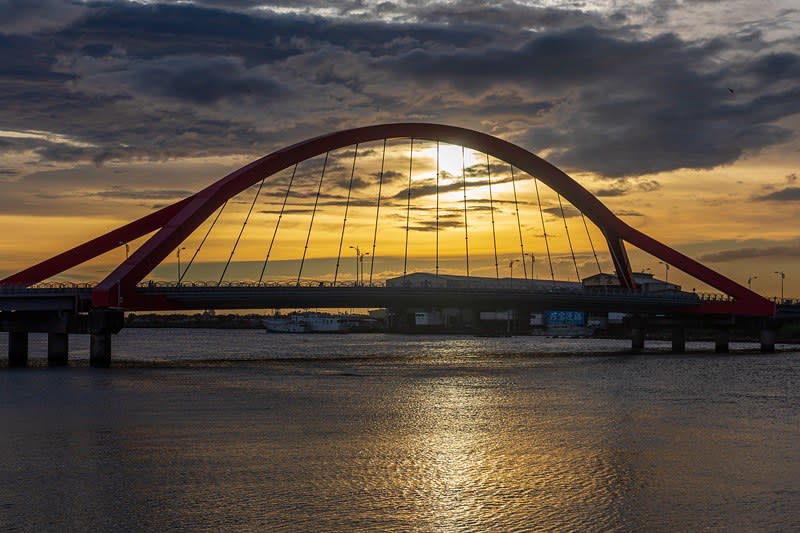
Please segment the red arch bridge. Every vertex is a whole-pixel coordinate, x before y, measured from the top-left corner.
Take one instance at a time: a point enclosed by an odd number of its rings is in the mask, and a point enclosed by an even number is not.
[[[761,329],[763,350],[773,349],[775,334],[775,304],[715,271],[631,227],[563,171],[521,147],[485,133],[439,124],[395,123],[339,131],[300,142],[256,160],[190,196],[0,280],[0,329],[9,332],[9,365],[26,365],[28,332],[49,332],[49,359],[52,364],[66,363],[68,333],[91,333],[91,364],[104,367],[110,363],[111,335],[120,330],[124,311],[209,309],[358,308],[428,309],[446,306],[476,309],[534,311],[561,309],[634,314],[630,323],[634,349],[643,347],[644,320],[673,320],[675,350],[683,349],[683,324],[714,323],[723,333],[717,347],[726,349],[724,332],[740,323]],[[703,296],[633,270],[626,245],[665,267],[665,279],[672,268],[719,292],[710,297]],[[104,264],[124,246],[126,258],[97,283],[75,283],[74,268],[84,264]]]

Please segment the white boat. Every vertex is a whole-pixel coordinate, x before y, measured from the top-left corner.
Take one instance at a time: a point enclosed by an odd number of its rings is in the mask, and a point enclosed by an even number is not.
[[[279,333],[304,333],[308,331],[306,321],[304,316],[300,314],[291,314],[286,316],[277,315],[263,320],[262,322],[268,332]]]
[[[346,315],[332,315],[317,313],[309,313],[305,315],[305,323],[309,332],[324,333],[343,333],[351,331],[355,325],[352,319]]]
[[[277,315],[264,319],[262,322],[268,332],[281,333],[345,333],[354,329],[358,322],[348,315],[334,315],[330,314],[306,312],[307,313],[292,313],[288,315]]]
[[[381,327],[378,321],[372,318],[358,315],[347,315],[343,314],[335,315],[324,313],[291,313],[287,315],[274,315],[261,321],[268,332],[275,333],[348,333],[353,331],[358,332],[379,331]]]

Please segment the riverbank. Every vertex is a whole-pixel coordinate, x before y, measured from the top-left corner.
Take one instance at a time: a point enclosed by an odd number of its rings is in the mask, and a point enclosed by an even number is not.
[[[191,315],[181,314],[130,314],[125,318],[125,328],[150,328],[154,329],[173,328],[218,329],[264,329],[263,320],[274,315],[260,314],[218,314],[200,313]],[[800,344],[800,323],[785,324],[778,332],[778,341],[787,344]],[[714,334],[713,330],[689,329],[686,335],[686,339],[692,341],[714,341]],[[731,341],[738,342],[758,342],[758,332],[740,332],[732,331],[731,336]],[[591,335],[592,338],[609,339],[627,339],[625,332],[621,330],[601,331]],[[655,329],[648,332],[647,338],[653,340],[671,340],[671,331]],[[471,334],[479,334],[483,332],[437,330],[433,332],[437,335],[446,334],[458,335]],[[419,335],[425,335],[429,332],[421,331],[404,331],[403,333]]]

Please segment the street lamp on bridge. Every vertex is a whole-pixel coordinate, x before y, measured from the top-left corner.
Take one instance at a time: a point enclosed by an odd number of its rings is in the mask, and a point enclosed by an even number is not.
[[[185,250],[187,248],[185,247],[180,247],[176,249],[177,267],[177,286],[180,286],[181,282],[181,267],[180,258],[181,250]]]
[[[535,259],[535,255],[532,253],[526,253],[525,256],[530,257],[531,261],[531,279],[535,279],[534,273]]]
[[[358,245],[353,245],[348,247],[355,250],[356,266],[356,274],[355,285],[359,285],[363,284],[363,260],[364,256],[368,256],[369,252],[362,253]]]
[[[668,282],[668,275],[670,267],[671,266],[667,263],[663,261],[659,261],[659,264],[663,264],[665,268],[665,282]]]
[[[752,281],[759,278],[757,277],[759,276],[751,276],[747,278],[748,289],[751,290],[752,290]]]
[[[513,289],[513,265],[521,260],[519,259],[512,259],[514,260],[510,260],[508,265],[510,270],[510,274],[511,286]]]
[[[782,271],[775,271],[774,273],[780,277],[781,283],[781,301],[783,301],[784,297],[784,285],[785,273]]]
[[[129,243],[125,241],[120,241],[119,240],[118,245],[123,246],[124,244],[125,250],[126,260],[128,259],[129,255]]]
[[[360,283],[363,287],[364,281],[364,258],[365,256],[369,256],[370,254],[369,252],[366,252],[362,253],[359,260],[360,264]]]

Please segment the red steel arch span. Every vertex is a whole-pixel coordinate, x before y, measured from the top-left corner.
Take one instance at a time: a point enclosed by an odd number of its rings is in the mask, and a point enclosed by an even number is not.
[[[558,168],[530,152],[505,140],[473,130],[447,125],[427,123],[392,123],[350,129],[322,135],[273,152],[237,170],[189,197],[1,280],[0,286],[26,286],[40,282],[128,242],[154,231],[159,230],[94,288],[92,300],[95,307],[115,307],[136,308],[137,296],[134,287],[227,200],[263,179],[310,158],[344,147],[382,139],[405,138],[436,141],[465,147],[491,155],[536,177],[573,204],[603,232],[622,286],[632,288],[635,284],[624,242],[629,243],[703,282],[730,296],[732,301],[707,302],[692,309],[695,313],[749,316],[773,316],[776,310],[773,303],[730,279],[635,229],[616,216],[586,189]]]

